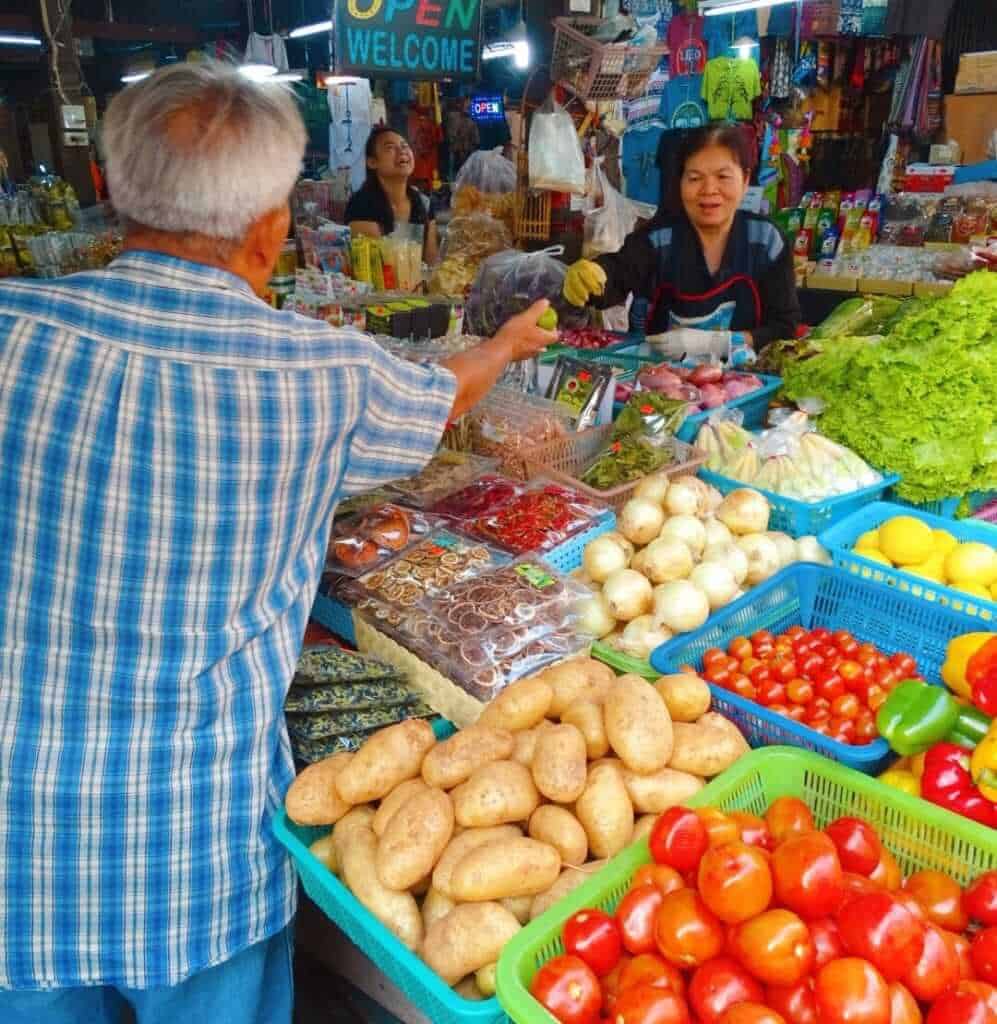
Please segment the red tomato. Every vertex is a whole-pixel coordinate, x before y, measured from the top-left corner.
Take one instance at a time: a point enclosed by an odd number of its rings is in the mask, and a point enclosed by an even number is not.
[[[990,926],[977,934],[973,939],[971,945],[971,960],[974,971],[978,978],[990,984],[997,984],[997,926]]]
[[[723,664],[714,663],[705,669],[703,674],[707,681],[723,688],[728,688],[731,677],[731,674]]]
[[[789,709],[787,705],[783,703],[777,703],[768,705],[769,710],[777,714],[788,716],[789,712]]]
[[[631,880],[631,888],[635,888],[641,885],[653,884],[659,888],[663,895],[681,888],[686,884],[679,872],[669,866],[655,863],[642,864]]]
[[[813,679],[817,673],[823,669],[826,665],[826,661],[821,655],[812,652],[806,654],[802,659],[798,658],[797,662],[802,676],[809,679]]]
[[[753,645],[751,641],[744,637],[736,637],[730,643],[728,647],[728,654],[739,662],[754,655]]]
[[[731,958],[721,956],[702,964],[693,974],[689,987],[689,1001],[693,1010],[704,1024],[714,1024],[727,1008],[737,1003],[763,1001],[764,994],[761,986],[741,965]]]
[[[887,848],[883,846],[879,863],[869,876],[873,880],[889,891],[893,891],[900,888],[902,877],[899,866],[892,854]]]
[[[895,982],[888,986],[889,990],[891,1015],[889,1024],[922,1024],[922,1014],[917,1002],[908,990],[901,983]]]
[[[776,903],[791,910],[805,919],[810,920],[829,916],[838,909],[843,896],[842,870],[836,847],[828,836],[818,831],[788,838],[777,847],[772,856],[772,870]]]
[[[786,687],[786,693],[789,700],[795,704],[807,704],[813,699],[814,693],[814,689],[812,683],[808,680],[800,677],[796,677],[790,680]]]
[[[655,953],[637,955],[625,965],[620,975],[617,988],[618,994],[635,987],[648,985],[669,990],[681,997],[685,997],[685,981],[680,971]]]
[[[846,957],[827,964],[818,972],[815,983],[815,998],[820,1024],[890,1024],[891,1009],[888,985],[878,970],[868,961],[852,957]]]
[[[844,870],[868,876],[876,867],[881,857],[882,847],[877,835],[868,823],[859,818],[846,816],[837,819],[829,824],[824,830],[837,848],[841,865]]]
[[[786,699],[786,688],[784,682],[772,679],[757,688],[757,698],[759,702],[765,706],[783,705]]]
[[[858,645],[853,636],[847,630],[836,630],[832,636],[832,641],[838,650],[847,655],[851,651],[857,650]]]
[[[784,1017],[769,1007],[756,1002],[738,1003],[729,1008],[725,1012],[718,1020],[717,1024],[787,1024]]]
[[[733,675],[729,683],[729,690],[748,700],[755,700],[757,696],[757,690],[748,677],[742,674]]]
[[[750,676],[755,669],[765,667],[763,662],[753,656],[750,656],[743,659],[740,663],[740,669],[742,673]]]
[[[833,700],[831,709],[832,715],[848,719],[856,719],[861,709],[860,703],[857,697],[853,694],[848,693],[838,697]]]
[[[997,871],[988,871],[978,877],[963,894],[963,903],[966,913],[975,920],[985,925],[997,925]]]
[[[819,969],[832,960],[845,956],[845,951],[838,927],[833,918],[828,917],[808,922],[809,931],[815,947],[815,969]]]
[[[898,684],[902,677],[888,662],[886,665],[878,665],[875,672],[875,680],[877,684],[888,690],[892,689]]]
[[[727,655],[723,650],[717,647],[711,647],[706,650],[703,655],[703,667],[707,668],[716,663],[725,663]]]
[[[997,988],[990,984],[979,980],[962,980],[955,986],[959,991],[970,992],[980,996],[983,999],[991,1013],[997,1015]]]
[[[614,919],[599,909],[587,909],[575,913],[564,923],[563,938],[565,952],[581,958],[599,978],[611,972],[619,961],[622,953],[622,942],[619,927]]]
[[[767,824],[763,818],[746,812],[733,811],[727,816],[735,822],[739,830],[741,841],[749,845],[770,851],[774,846],[774,842]]]
[[[648,839],[649,850],[654,861],[683,873],[696,868],[709,843],[707,828],[696,812],[677,806],[666,810],[657,820]]]
[[[833,738],[838,742],[847,743],[851,743],[854,738],[855,730],[855,724],[853,720],[832,716],[828,721],[828,727]]]
[[[749,673],[749,677],[751,681],[756,687],[760,687],[764,683],[769,681],[772,677],[770,668],[765,664],[760,663],[757,667],[753,668]]]
[[[792,641],[797,639],[806,635],[807,631],[802,625],[794,625],[785,630],[782,636]]]
[[[957,882],[949,876],[937,871],[924,870],[913,873],[903,884],[903,890],[909,893],[923,908],[928,920],[942,928],[958,932],[964,931],[968,924],[968,915],[963,906],[963,893]]]
[[[793,720],[803,722],[805,715],[805,708],[801,705],[793,705],[788,708],[788,714]]]
[[[882,891],[882,886],[872,881],[869,877],[849,872],[843,872],[843,886],[845,893],[845,898],[847,898],[852,894],[862,894]]]
[[[773,883],[766,854],[740,841],[710,848],[702,857],[698,871],[698,889],[703,901],[712,913],[725,923],[738,923],[766,910],[772,899]]]
[[[809,977],[792,986],[767,986],[765,1003],[781,1014],[789,1024],[817,1024],[817,1014],[813,988],[813,979]]]
[[[830,717],[829,707],[819,704],[819,698],[813,700],[806,705],[804,709],[804,722],[812,727],[822,723],[826,723]]]
[[[753,647],[760,645],[771,645],[776,641],[771,632],[764,630],[759,630],[752,634],[750,639]]]
[[[975,978],[975,973],[972,965],[971,954],[971,943],[966,937],[943,929],[943,935],[952,947],[959,962],[961,980],[971,980]]]
[[[620,981],[624,970],[633,960],[629,955],[623,954],[617,965],[610,973],[600,980],[603,997],[603,1012],[612,1015],[619,989]]]
[[[799,675],[796,663],[794,659],[790,657],[777,657],[771,662],[770,667],[773,677],[781,682],[786,683]]]
[[[623,898],[617,908],[615,916],[620,932],[623,945],[632,955],[654,951],[654,924],[657,911],[664,897],[655,884],[647,884],[630,890]]]
[[[770,805],[765,815],[766,822],[776,844],[790,836],[812,832],[815,826],[809,807],[801,800],[795,797],[779,797]]]
[[[867,642],[860,644],[855,656],[855,660],[862,664],[870,663],[875,665],[881,654],[873,644]]]
[[[901,889],[893,892],[893,897],[906,908],[916,917],[923,922],[927,923],[928,919],[922,906],[908,893]]]
[[[943,994],[931,1007],[928,1013],[925,1024],[993,1024],[997,1019],[997,1015],[989,1007],[984,997],[976,992],[962,988],[968,983],[962,982],[959,986]]]
[[[900,679],[907,679],[917,674],[917,664],[914,658],[909,654],[902,652],[898,652],[889,659],[892,667],[897,671]]]
[[[844,695],[846,691],[846,686],[844,681],[839,675],[835,674],[827,677],[820,682],[816,688],[818,695],[824,698],[833,704],[834,701]]]
[[[613,1020],[613,1024],[691,1024],[691,1020],[685,1000],[668,990],[651,985],[640,985],[620,993],[616,1002]]]
[[[868,687],[865,696],[866,701],[871,711],[876,712],[886,700],[889,695],[887,690],[877,684]]]
[[[960,969],[959,958],[954,948],[946,939],[937,926],[929,924],[925,929],[922,953],[917,963],[902,979],[903,983],[919,1002],[932,1002],[946,990],[960,980]]]
[[[863,742],[870,742],[876,739],[879,734],[874,715],[868,710],[861,710],[856,720],[855,735],[857,740]]]
[[[592,970],[579,958],[567,955],[554,958],[543,965],[535,976],[530,988],[531,995],[563,1024],[594,1024],[598,1021],[602,1000],[599,982]]]
[[[845,948],[852,956],[867,959],[890,981],[902,980],[919,961],[923,949],[925,925],[887,892],[877,892],[852,897],[844,902],[836,917]]]
[[[719,955],[724,946],[725,938],[723,927],[718,919],[708,908],[698,893],[691,889],[683,889],[664,896],[656,920],[654,937],[658,950],[665,960],[682,968],[696,967]]]
[[[729,842],[738,841],[739,835],[737,823],[717,808],[711,807],[703,807],[696,810],[697,814],[707,830],[708,836],[708,843],[710,847],[722,845]]]
[[[730,953],[757,979],[768,985],[790,986],[799,982],[812,968],[815,952],[807,927],[797,915],[781,908],[767,911],[750,920],[735,926],[729,936]]]
[[[837,667],[837,673],[846,685],[850,684],[861,677],[863,673],[862,666],[858,661],[852,660],[844,660]]]

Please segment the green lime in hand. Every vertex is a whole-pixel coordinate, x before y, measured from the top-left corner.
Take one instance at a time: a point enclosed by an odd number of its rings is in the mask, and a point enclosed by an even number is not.
[[[556,330],[558,322],[557,314],[554,308],[550,307],[538,318],[537,325],[540,329],[551,331]]]

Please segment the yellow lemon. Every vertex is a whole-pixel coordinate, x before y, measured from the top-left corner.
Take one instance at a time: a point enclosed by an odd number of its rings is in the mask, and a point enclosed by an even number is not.
[[[879,541],[879,529],[867,531],[860,536],[854,545],[856,549],[860,548],[878,550],[880,546]]]
[[[973,583],[988,587],[997,581],[997,550],[987,544],[979,542],[966,542],[959,544],[945,556],[945,570],[947,577],[958,585]]]
[[[994,583],[991,587],[991,596],[992,600],[997,601],[997,583]]]
[[[987,588],[977,583],[963,582],[954,585],[956,589],[960,591],[981,599],[990,601],[991,595]]]
[[[903,566],[905,571],[931,580],[940,583],[945,583],[944,568],[944,555],[940,553],[935,553],[919,564]]]
[[[957,540],[950,532],[939,528],[932,531],[934,539],[934,544],[935,552],[945,555],[959,544]]]
[[[882,552],[877,549],[866,547],[855,547],[854,553],[875,562],[891,566],[892,568],[892,562]]]
[[[879,548],[894,564],[905,566],[921,563],[928,559],[934,549],[934,537],[931,528],[924,522],[912,516],[897,516],[884,523],[879,530]]]

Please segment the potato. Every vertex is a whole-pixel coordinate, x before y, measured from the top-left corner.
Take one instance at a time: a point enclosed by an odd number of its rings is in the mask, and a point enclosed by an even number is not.
[[[372,829],[378,837],[382,835],[390,820],[397,810],[411,798],[428,788],[422,778],[412,778],[395,787],[381,802],[374,817],[372,824]]]
[[[557,803],[570,803],[577,799],[585,787],[587,770],[586,744],[583,736],[572,724],[562,724],[543,731],[538,738],[531,768],[531,774],[538,790],[546,798]]]
[[[476,769],[493,761],[508,759],[513,754],[514,742],[513,734],[506,730],[475,724],[459,731],[434,747],[428,752],[422,763],[422,777],[428,785],[448,790],[467,780]]]
[[[514,747],[511,759],[529,768],[532,763],[539,735],[545,730],[553,727],[553,723],[545,719],[530,729],[514,733]]]
[[[674,727],[674,742],[670,765],[674,769],[705,777],[715,776],[729,767],[748,749],[743,737],[738,734],[737,738],[728,730],[715,724],[697,724],[676,723]]]
[[[670,768],[665,768],[648,775],[641,775],[627,769],[623,770],[623,781],[634,807],[635,811],[641,814],[659,814],[671,807],[680,804],[704,787],[704,782],[700,777]]]
[[[481,968],[475,973],[475,983],[480,993],[486,998],[490,998],[496,994],[496,983],[497,963],[493,963]]]
[[[539,677],[549,684],[553,691],[553,699],[547,714],[559,718],[568,707],[581,700],[599,704],[616,678],[612,669],[603,663],[591,658],[576,658],[555,665],[541,673]]]
[[[469,976],[453,986],[454,991],[460,996],[465,999],[473,1001],[482,1001],[485,997],[481,994],[474,976]]]
[[[602,757],[609,751],[609,743],[605,730],[602,705],[589,701],[580,701],[567,708],[561,715],[561,723],[572,725],[579,730],[585,740],[587,756],[591,761]]]
[[[353,803],[364,802],[344,800],[340,795],[335,785],[336,779],[354,757],[353,753],[342,752],[332,755],[305,768],[294,780],[288,790],[285,800],[286,811],[291,820],[300,825],[333,825],[348,812]]]
[[[451,839],[454,822],[453,805],[449,796],[441,789],[426,788],[407,801],[391,818],[380,839],[377,851],[376,864],[379,879],[386,887],[397,890],[408,889],[431,872]]]
[[[372,823],[376,812],[366,804],[353,808],[339,821],[333,832],[333,851],[338,863],[342,869],[344,844],[348,842],[349,836],[354,829],[372,829]]]
[[[553,697],[553,692],[550,686],[539,677],[530,677],[513,683],[499,693],[498,697],[486,706],[476,724],[516,732],[533,727],[546,717]]]
[[[480,845],[499,840],[519,838],[522,834],[518,827],[511,825],[503,825],[494,827],[469,829],[452,838],[435,867],[432,877],[432,887],[453,900],[453,895],[450,885],[453,869],[468,852]]]
[[[618,678],[610,689],[605,702],[604,713],[606,733],[613,750],[630,770],[644,774],[655,772],[669,764],[672,748],[672,722],[664,702],[651,685],[638,675],[625,675]]]
[[[599,766],[608,765],[621,773],[625,767],[623,763],[619,758],[611,756],[606,756],[590,762],[588,769],[590,778],[593,770]]]
[[[516,918],[522,926],[528,923],[530,911],[534,897],[530,895],[518,897],[507,897],[499,901],[501,905],[511,912]]]
[[[425,720],[410,719],[378,731],[367,740],[337,777],[335,782],[340,798],[352,804],[356,804],[382,799],[404,780],[418,776],[424,756],[436,741],[432,728]]]
[[[590,771],[587,786],[575,805],[575,814],[585,830],[591,851],[599,858],[611,858],[628,844],[634,825],[633,807],[620,771],[611,765],[602,765]]]
[[[673,722],[695,722],[700,716],[709,711],[711,700],[711,694],[707,683],[697,675],[690,673],[681,673],[661,677],[652,685],[664,701]]]
[[[415,898],[421,897],[425,895],[431,887],[431,874],[427,874],[422,878],[411,886],[409,890]]]
[[[559,853],[564,864],[577,865],[584,863],[588,852],[588,841],[585,831],[575,816],[565,808],[553,805],[542,805],[536,809],[530,818],[528,828],[530,837],[553,846]]]
[[[549,888],[557,878],[561,869],[561,856],[554,847],[530,838],[523,838],[495,841],[477,847],[466,854],[453,869],[450,888],[458,902],[497,900],[537,894]]]
[[[435,922],[450,912],[457,905],[452,899],[435,888],[431,886],[422,902],[421,911],[424,929],[427,933]]]
[[[361,904],[365,907],[410,949],[417,951],[423,938],[423,923],[415,898],[407,891],[401,892],[387,888],[380,881],[376,868],[377,838],[369,826],[354,824],[337,843],[343,881]]]
[[[454,985],[463,978],[489,964],[497,961],[503,947],[520,929],[519,923],[511,913],[495,901],[480,903],[459,905],[443,918],[435,922],[426,935],[422,947],[422,958],[447,984]]]
[[[644,814],[636,821],[630,841],[631,845],[641,840],[649,837],[658,819],[658,814]]]
[[[464,827],[485,827],[527,820],[539,804],[540,798],[529,770],[515,761],[497,761],[476,770],[469,780],[452,791],[457,822]]]
[[[333,874],[338,874],[338,857],[334,840],[334,834],[330,832],[316,840],[309,846],[309,851]]]
[[[742,732],[736,724],[725,716],[716,712],[708,712],[699,719],[697,724],[715,727],[727,733],[743,755],[750,752],[750,747]]]
[[[590,861],[581,867],[569,867],[562,872],[551,888],[535,897],[530,910],[530,920],[533,920],[586,881],[601,869],[608,862],[605,860]]]

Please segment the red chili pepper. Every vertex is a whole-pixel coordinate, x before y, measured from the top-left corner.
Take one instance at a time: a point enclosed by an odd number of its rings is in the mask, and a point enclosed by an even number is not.
[[[973,781],[969,769],[970,754],[960,746],[943,742],[936,745],[926,752],[921,783],[921,794],[924,799],[992,828],[997,828],[997,805],[984,797]]]
[[[988,715],[997,716],[997,635],[983,644],[969,659],[966,666],[966,682],[970,686],[973,704]]]

